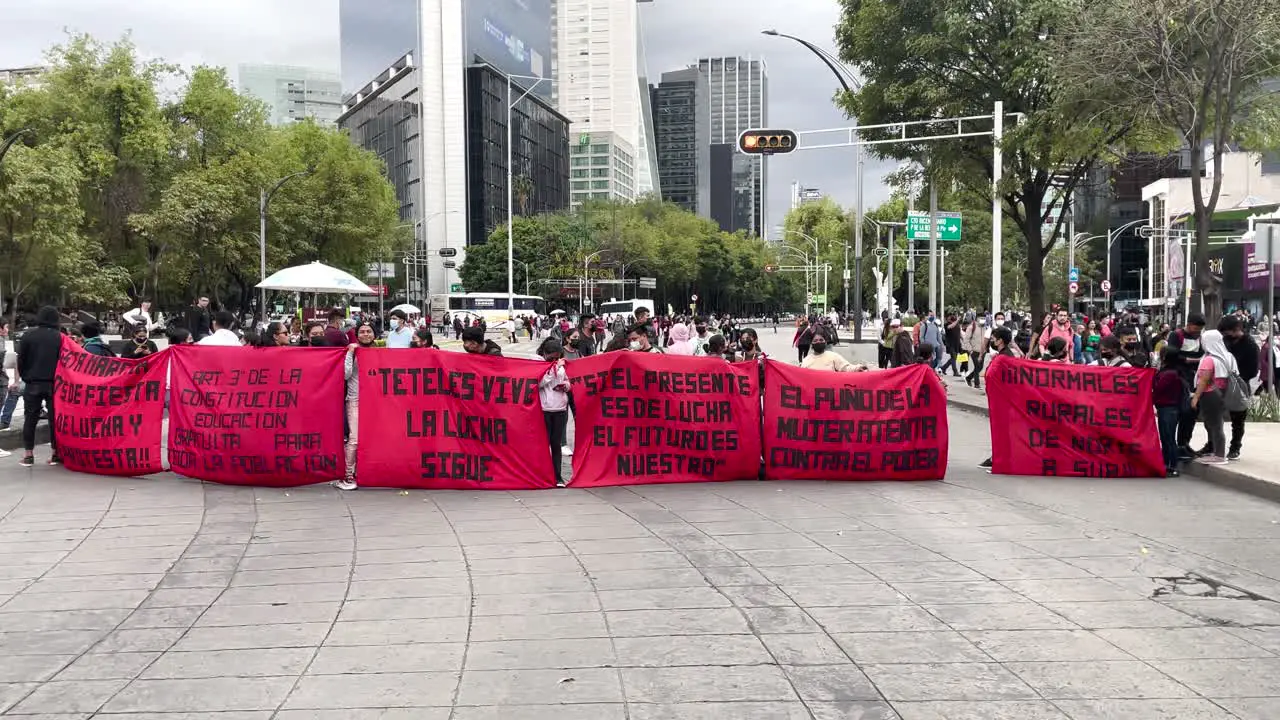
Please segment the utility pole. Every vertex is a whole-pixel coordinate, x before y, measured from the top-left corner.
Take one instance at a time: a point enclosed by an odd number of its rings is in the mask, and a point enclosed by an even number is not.
[[[938,212],[938,198],[936,178],[931,174],[929,179],[930,191],[930,228],[929,251],[929,305],[927,309],[942,314],[942,310],[937,305],[937,291],[938,267],[937,258],[939,233]]]

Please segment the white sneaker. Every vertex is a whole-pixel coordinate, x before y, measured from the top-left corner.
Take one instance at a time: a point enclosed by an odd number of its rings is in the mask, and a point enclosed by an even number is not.
[[[562,446],[562,456],[569,457],[573,457],[573,449],[568,446]]]
[[[332,486],[343,491],[354,491],[359,487],[353,479],[345,478],[344,479],[333,481]]]

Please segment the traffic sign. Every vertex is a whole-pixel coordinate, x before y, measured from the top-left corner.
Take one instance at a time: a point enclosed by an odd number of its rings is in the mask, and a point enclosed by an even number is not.
[[[447,248],[440,248],[438,251],[438,255],[443,258],[451,258],[457,255],[457,248]]]
[[[375,296],[387,296],[387,286],[383,285],[370,285],[369,287]]]
[[[697,302],[698,300],[698,295],[694,294],[692,296],[691,294],[691,299],[693,302]]]
[[[453,260],[445,260],[441,263],[445,269],[452,269],[456,268],[457,263]]]
[[[767,273],[776,273],[779,269],[777,265],[765,265],[763,269]]]
[[[906,229],[908,240],[929,240],[931,235],[930,213],[923,211],[912,211],[908,213]],[[959,212],[941,212],[937,213],[939,220],[939,241],[960,241],[962,232],[962,218]]]
[[[378,278],[383,277],[394,278],[396,275],[396,264],[392,262],[369,262],[366,267],[366,278]]]
[[[1076,283],[1080,280],[1080,275],[1079,268],[1075,267],[1069,268],[1069,282]]]
[[[643,289],[656,289],[656,278],[652,277],[642,277],[644,276],[638,278],[638,288]]]
[[[808,292],[807,295],[807,301],[806,299],[807,304],[813,304],[815,296],[813,292]]]
[[[449,293],[460,293],[464,292],[462,284],[450,284]]]
[[[1110,293],[1112,286],[1109,280],[1103,280],[1100,285],[1101,290],[1105,293]]]
[[[826,298],[825,294],[812,294],[811,304],[822,305],[826,305]]]
[[[1069,285],[1069,293],[1073,295],[1077,294],[1079,291],[1079,282],[1071,282]]]

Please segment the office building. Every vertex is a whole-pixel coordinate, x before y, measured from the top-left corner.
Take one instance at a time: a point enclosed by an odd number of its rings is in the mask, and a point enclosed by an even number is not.
[[[573,122],[574,133],[613,133],[622,140],[636,158],[635,189],[641,193],[652,192],[657,186],[655,160],[656,154],[652,149],[652,122],[644,64],[644,53],[637,0],[554,0],[554,100],[559,110]],[[623,189],[609,191],[615,195],[624,194]]]
[[[636,150],[617,133],[609,132],[584,133],[578,135],[570,150],[571,207],[576,207],[590,200],[634,201],[637,197],[636,180]]]
[[[712,144],[736,145],[739,135],[746,129],[768,127],[767,102],[767,69],[763,60],[737,57],[699,59],[697,67],[706,78],[709,90],[710,135]],[[752,156],[736,153],[733,160],[734,206],[733,231],[742,230],[766,238],[768,217],[767,204],[767,162],[765,156]]]
[[[710,157],[711,134],[709,88],[705,75],[695,67],[662,74],[660,83],[650,90],[653,110],[654,146],[656,152],[660,195],[663,200],[674,203],[704,218],[711,218]]]
[[[395,190],[400,209],[400,219],[405,223],[413,223],[422,217],[419,206],[421,202],[420,127],[421,109],[417,99],[419,92],[418,70],[411,55],[405,55],[349,97],[337,122],[358,145],[375,153],[386,165],[385,171]]]
[[[394,91],[401,101],[417,107],[418,139],[408,160],[416,166],[418,200],[411,204],[421,250],[428,259],[428,292],[441,292],[457,282],[456,271],[445,269],[437,251],[444,246],[461,250],[455,261],[463,263],[467,244],[486,241],[493,217],[492,173],[488,167],[495,149],[473,144],[490,142],[500,134],[505,196],[506,75],[514,77],[515,100],[526,86],[544,105],[551,96],[552,29],[550,0],[339,0],[342,87],[345,94],[354,96],[406,56],[415,70],[404,89]],[[521,132],[522,122],[517,118],[518,143],[515,154],[527,159],[528,171],[556,165],[539,160],[541,149],[533,145],[558,133]],[[482,87],[486,96],[493,94],[490,78],[495,71],[503,78],[502,113],[487,105],[482,111],[470,111],[468,88]],[[567,147],[555,151],[565,156],[559,187],[567,189]],[[489,118],[497,127],[474,128],[467,123]],[[488,67],[477,81],[469,69],[474,67]],[[479,165],[482,174],[478,182],[471,182],[470,174]],[[536,119],[540,113],[529,109],[523,115]],[[476,153],[489,160],[473,163]],[[349,97],[346,104],[348,113],[355,105]],[[506,202],[502,200],[502,217],[505,222]],[[524,100],[517,103],[516,114],[520,114]],[[550,181],[542,192],[552,193]]]
[[[239,68],[239,90],[266,103],[269,113],[269,122],[275,125],[282,125],[311,118],[323,126],[333,126],[342,112],[342,86],[339,74],[303,67],[276,65],[257,65],[241,64]]]
[[[40,76],[48,69],[44,66],[28,66],[26,67],[0,68],[0,85],[9,86],[22,85],[28,87],[36,86],[39,82]]]
[[[803,205],[816,203],[821,201],[824,196],[823,192],[817,188],[809,188],[803,187],[797,182],[793,182],[791,188],[791,209],[793,210]]]
[[[488,65],[478,65],[467,69],[467,118],[469,155],[468,178],[468,227],[469,245],[482,244],[496,228],[506,226],[508,205],[508,176],[514,180],[515,215],[529,215],[565,210],[569,204],[569,121],[551,106],[549,101],[532,92],[519,100],[509,115],[507,100],[507,76]],[[513,123],[513,174],[507,172],[507,125],[509,118]],[[517,88],[513,91],[518,98],[525,88]]]

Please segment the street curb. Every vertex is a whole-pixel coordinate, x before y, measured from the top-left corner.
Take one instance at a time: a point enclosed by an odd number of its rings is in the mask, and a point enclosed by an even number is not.
[[[16,425],[9,430],[0,432],[0,450],[14,451],[23,449],[23,446],[20,427]],[[36,438],[37,445],[46,444],[50,441],[50,429],[47,421],[41,421],[37,427]]]
[[[1180,476],[1191,479],[1220,486],[1273,502],[1280,503],[1280,483],[1271,482],[1229,469],[1229,466],[1214,466],[1192,462],[1184,464]],[[982,417],[989,417],[989,411],[987,407],[957,401],[947,404],[951,408]]]

